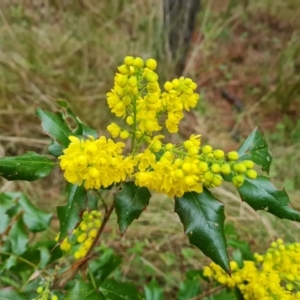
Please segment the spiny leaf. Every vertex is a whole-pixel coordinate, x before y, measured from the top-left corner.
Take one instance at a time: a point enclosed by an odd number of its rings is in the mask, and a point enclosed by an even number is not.
[[[266,171],[268,174],[272,160],[272,157],[268,151],[268,146],[265,140],[263,133],[257,128],[255,128],[243,143],[238,150],[239,156],[239,161],[247,160],[251,160],[255,162],[256,164],[261,166],[263,171]]]
[[[247,202],[253,209],[258,210],[264,210],[280,218],[287,219],[300,222],[300,213],[291,207],[288,195],[285,190],[279,190],[275,188],[270,179],[264,176],[259,176],[253,180],[245,177],[245,181],[238,191],[243,201]]]
[[[72,135],[72,132],[68,126],[61,117],[57,114],[52,113],[37,107],[36,114],[41,120],[42,122],[42,127],[44,132],[51,137],[65,148],[69,145],[70,141],[69,140],[69,136]]]
[[[122,185],[122,190],[115,197],[116,213],[118,217],[118,221],[120,230],[123,234],[126,231],[127,227],[131,224],[134,219],[138,219],[142,212],[146,207],[149,203],[151,195],[149,191],[146,187],[140,187],[136,186],[133,182],[127,182]]]
[[[72,132],[76,135],[86,135],[86,136],[90,135],[97,139],[98,135],[97,131],[90,127],[84,124],[74,113],[69,106],[68,102],[64,100],[58,100],[57,103],[66,110],[66,116],[70,117],[71,118],[76,122],[77,126],[77,128]]]
[[[79,222],[81,220],[80,217],[82,213],[87,207],[87,198],[86,191],[83,185],[79,186],[78,185],[68,184],[68,204],[64,206],[57,206],[57,212],[60,223],[60,240],[63,240],[67,235],[72,233],[73,230]]]
[[[8,180],[21,180],[32,181],[40,179],[50,174],[54,166],[54,162],[45,156],[40,155],[34,152],[29,152],[24,155],[9,157],[0,158],[0,176],[1,176]]]
[[[225,218],[224,213],[224,205],[213,196],[205,187],[202,193],[190,192],[186,193],[181,197],[175,199],[175,212],[178,214],[188,236],[190,243],[198,247],[201,251],[224,269],[228,274],[230,271],[226,240],[224,232],[224,222]]]

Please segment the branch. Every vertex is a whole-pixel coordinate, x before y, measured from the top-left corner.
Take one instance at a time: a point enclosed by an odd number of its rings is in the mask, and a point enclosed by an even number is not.
[[[84,258],[76,262],[66,271],[58,275],[55,279],[53,286],[58,289],[62,289],[77,273],[77,272],[85,266],[91,256],[91,253],[97,244],[100,237],[115,207],[114,201],[106,213],[104,217],[103,221],[91,246]]]

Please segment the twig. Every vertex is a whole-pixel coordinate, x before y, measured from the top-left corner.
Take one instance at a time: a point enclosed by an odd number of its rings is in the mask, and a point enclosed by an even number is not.
[[[66,271],[58,275],[55,279],[54,284],[53,284],[55,288],[62,288],[76,275],[78,271],[84,267],[90,258],[91,256],[90,254],[94,248],[96,246],[99,239],[115,207],[115,203],[113,202],[111,206],[106,213],[104,217],[103,221],[91,246],[84,258],[83,258],[79,261],[75,263]]]

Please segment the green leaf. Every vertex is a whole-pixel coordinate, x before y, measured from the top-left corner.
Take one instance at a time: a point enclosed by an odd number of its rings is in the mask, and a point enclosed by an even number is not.
[[[89,267],[94,275],[95,279],[97,282],[97,284],[101,285],[104,280],[120,265],[122,261],[121,257],[115,254],[113,250],[113,249],[108,248],[110,249],[105,249],[98,257],[94,259],[90,262]]]
[[[83,185],[79,186],[78,185],[68,184],[68,204],[64,206],[57,206],[57,212],[60,224],[60,240],[63,240],[67,235],[71,234],[73,230],[80,221],[82,212],[86,210],[87,204],[87,200],[86,191]]]
[[[158,284],[155,280],[152,280],[149,284],[144,286],[144,288],[145,300],[163,300],[165,299],[164,295],[163,290]]]
[[[15,206],[15,202],[13,202],[13,197],[10,195],[14,193],[1,193],[0,196],[0,234],[3,234],[8,227],[10,222],[10,216],[6,212],[14,206]]]
[[[63,155],[63,147],[59,144],[57,142],[53,141],[53,142],[48,148],[48,150],[49,154],[53,155],[55,157],[60,157],[58,156]]]
[[[20,193],[19,192],[18,202],[22,208],[24,212],[23,216],[23,220],[26,225],[30,231],[35,232],[39,232],[45,230],[50,226],[50,222],[52,217],[52,214],[44,212],[40,210],[30,202],[28,198],[24,195]]]
[[[75,286],[68,290],[64,298],[66,300],[99,300],[99,295],[93,287],[89,284],[81,280],[76,280]]]
[[[200,294],[200,284],[199,280],[195,279],[191,280],[189,279],[187,279],[180,283],[180,285],[178,295],[178,300],[188,300]]]
[[[264,176],[259,176],[253,180],[246,177],[242,186],[238,189],[241,199],[246,202],[255,210],[264,210],[278,217],[278,218],[287,219],[300,222],[300,213],[292,208],[290,205],[289,197],[285,190],[279,190],[275,188],[270,179]]]
[[[196,246],[206,255],[219,265],[228,273],[230,273],[229,261],[228,257],[226,241],[224,230],[224,222],[225,218],[224,213],[224,205],[213,196],[208,190],[204,188],[202,193],[189,192],[184,194],[182,197],[175,199],[175,212],[178,214],[188,236],[190,243]]]
[[[54,162],[45,156],[40,155],[34,152],[27,152],[25,155],[9,157],[0,158],[0,176],[1,176],[8,180],[20,180],[33,181],[45,177],[50,174],[54,166]]]
[[[239,156],[239,161],[247,160],[251,160],[262,167],[262,170],[267,172],[268,174],[272,160],[272,157],[268,151],[268,146],[265,140],[263,133],[257,128],[255,128],[243,143],[238,150]]]
[[[17,254],[15,255],[20,255],[25,252],[27,245],[28,241],[28,237],[23,220],[20,217],[13,225],[10,231],[8,236],[12,246],[12,253]]]
[[[76,122],[77,126],[77,128],[72,132],[76,135],[83,135],[87,136],[90,135],[97,139],[98,135],[97,131],[90,127],[84,124],[74,113],[70,108],[68,102],[64,100],[58,100],[57,103],[66,110],[66,114],[69,118],[70,117]]]
[[[54,114],[50,112],[40,109],[42,108],[37,108],[36,113],[37,116],[41,119],[43,131],[64,147],[67,148],[70,142],[68,137],[72,135],[72,132],[68,126],[65,122],[58,114]]]
[[[143,299],[142,295],[140,294],[134,285],[130,283],[118,282],[114,279],[106,279],[99,289],[101,293],[106,299],[111,300],[139,300]]]
[[[45,247],[41,247],[39,248],[40,252],[40,259],[39,266],[41,269],[45,268],[49,261],[50,261],[51,255],[49,249]]]
[[[115,197],[116,212],[118,219],[119,226],[121,233],[124,233],[129,225],[131,224],[134,219],[138,219],[142,212],[146,207],[149,203],[149,198],[150,200],[151,195],[149,191],[146,187],[140,187],[136,186],[133,182],[127,182],[122,185],[122,190]]]
[[[227,238],[227,245],[235,249],[238,249],[241,253],[244,260],[254,260],[254,258],[248,242],[244,241],[241,241],[237,239],[233,238],[229,238],[228,240]]]

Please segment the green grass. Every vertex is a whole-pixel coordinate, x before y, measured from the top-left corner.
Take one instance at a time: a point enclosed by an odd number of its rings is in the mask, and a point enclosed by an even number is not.
[[[123,57],[129,54],[144,57],[162,57],[163,49],[162,37],[164,33],[162,28],[161,1],[155,0],[117,1],[82,0],[78,1],[56,0],[43,2],[39,5],[25,4],[2,0],[0,9],[0,156],[21,154],[29,150],[45,153],[49,139],[42,134],[39,122],[34,115],[36,104],[57,111],[55,100],[62,98],[68,101],[80,118],[103,134],[112,117],[106,106],[106,93],[111,89],[114,74]],[[300,131],[299,63],[300,10],[298,0],[280,1],[248,1],[248,6],[232,0],[229,7],[224,1],[206,1],[203,4],[193,41],[193,46],[187,58],[184,74],[192,77],[199,85],[202,101],[195,114],[188,114],[179,134],[184,137],[192,133],[202,133],[203,141],[226,150],[234,150],[257,124],[263,129],[271,146],[274,162],[271,172],[278,186],[285,185],[290,194],[294,206],[299,209],[300,183],[299,159]],[[118,234],[115,216],[105,236],[107,244],[123,254],[124,260],[120,276],[131,279],[140,284],[149,281],[153,275],[165,286],[171,300],[180,279],[188,268],[200,268],[203,263],[203,255],[193,247],[189,246],[177,217],[173,212],[173,201],[155,198],[150,206],[133,225],[122,239]],[[236,225],[241,236],[251,244],[254,250],[261,251],[266,249],[268,242],[279,236],[289,241],[299,240],[299,225],[269,217],[264,213],[256,213],[241,202],[234,191],[227,188],[216,189],[216,195],[227,204],[228,221]],[[51,177],[34,183],[24,183],[1,181],[0,192],[21,189],[39,204],[53,211],[55,206],[64,204],[62,176],[57,168]],[[220,96],[220,88],[224,88],[243,102],[244,111],[238,112]],[[161,79],[174,77],[174,65],[161,58]],[[147,273],[140,271],[147,267]]]

